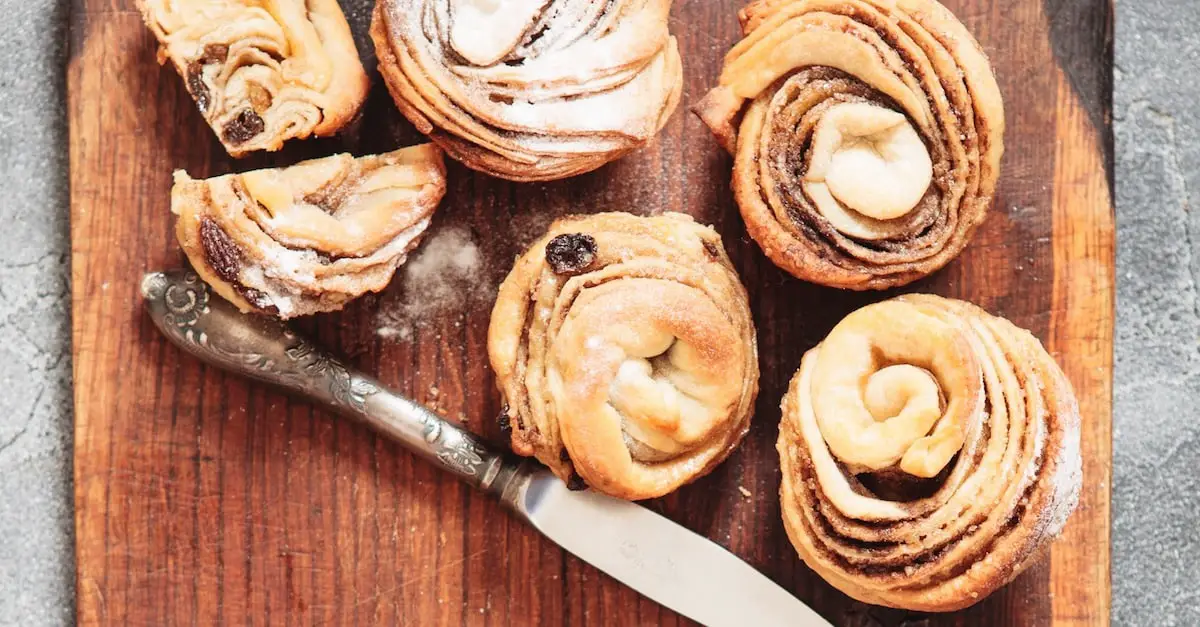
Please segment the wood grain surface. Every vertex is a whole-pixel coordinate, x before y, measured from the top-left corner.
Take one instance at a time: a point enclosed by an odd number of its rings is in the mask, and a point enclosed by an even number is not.
[[[380,83],[365,35],[369,1],[342,1],[374,85],[362,122],[341,138],[296,143],[282,153],[233,161],[225,155],[172,69],[155,64],[155,44],[131,0],[73,0],[69,76],[78,619],[83,624],[142,625],[443,625],[673,625],[687,622],[578,561],[480,495],[365,429],[195,362],[168,345],[142,313],[136,287],[143,272],[184,263],[173,237],[168,195],[174,168],[202,177],[346,150],[362,155],[420,141],[398,114]],[[892,293],[852,294],[801,283],[775,268],[747,237],[728,187],[732,162],[687,108],[715,82],[722,55],[737,38],[736,0],[677,0],[671,24],[685,62],[684,103],[653,145],[592,174],[551,184],[512,184],[451,166],[449,191],[431,229],[464,229],[481,249],[483,262],[465,308],[416,327],[409,341],[376,335],[378,311],[422,296],[419,283],[362,299],[341,313],[301,322],[297,327],[396,389],[441,410],[498,443],[498,399],[486,360],[485,338],[493,291],[514,257],[556,214],[614,209],[643,213],[682,210],[718,227],[751,295],[762,355],[761,391],[751,433],[739,450],[711,476],[647,506],[728,547],[839,625],[1019,625],[1108,623],[1114,224],[1111,202],[1111,7],[1107,0],[951,0],[946,3],[977,36],[993,61],[1006,103],[1008,130],[999,194],[991,216],[962,256],[938,274],[907,288],[968,299],[1033,331],[1057,358],[1076,387],[1083,411],[1084,490],[1080,508],[1048,555],[1009,586],[965,612],[930,617],[855,604],[804,568],[780,524],[776,440],[780,396],[801,358],[845,313]]]

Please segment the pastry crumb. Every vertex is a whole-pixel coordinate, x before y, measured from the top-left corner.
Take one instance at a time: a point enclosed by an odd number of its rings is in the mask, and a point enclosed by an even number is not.
[[[752,498],[752,493],[747,489],[743,486],[739,485],[738,489],[742,496],[748,499]]]

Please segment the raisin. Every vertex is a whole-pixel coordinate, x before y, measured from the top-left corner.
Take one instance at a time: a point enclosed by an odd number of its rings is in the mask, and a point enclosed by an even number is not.
[[[568,489],[574,491],[586,490],[588,486],[582,477],[578,473],[572,472],[572,473],[566,484]]]
[[[186,85],[202,114],[207,114],[208,110],[211,105],[211,94],[203,79],[203,67],[208,64],[215,63],[223,63],[228,55],[228,46],[223,44],[210,44],[205,47],[202,55],[189,63],[186,72]]]
[[[228,283],[248,302],[262,312],[276,315],[280,312],[267,294],[259,290],[245,286],[240,281],[239,274],[242,263],[242,254],[237,245],[221,227],[207,217],[201,220],[199,231],[202,249],[208,264],[219,277]]]
[[[510,434],[512,431],[512,426],[507,407],[506,406],[498,417],[497,421],[502,432],[506,435]]]
[[[249,303],[262,312],[274,315],[279,315],[279,310],[273,303],[268,295],[262,291],[235,283],[234,287]]]
[[[269,91],[257,83],[250,82],[247,87],[249,99],[252,107],[256,113],[261,114],[271,107],[272,97]]]
[[[547,243],[545,250],[547,261],[555,273],[562,275],[574,275],[585,271],[592,266],[596,259],[596,243],[594,238],[586,234],[573,233],[557,235]]]
[[[719,246],[713,242],[703,239],[702,244],[711,261],[717,261],[721,257]]]
[[[221,63],[225,62],[228,56],[229,49],[227,45],[223,44],[207,44],[204,49],[202,59],[206,63]]]
[[[201,222],[199,231],[201,243],[207,261],[216,274],[229,283],[237,284],[239,280],[238,276],[242,263],[242,255],[236,244],[223,229],[210,219],[204,218]]]
[[[206,115],[211,102],[211,98],[209,90],[203,79],[202,72],[203,66],[197,61],[192,61],[188,66],[187,70],[186,85],[188,90],[192,95],[201,113]]]
[[[570,462],[571,458],[569,453],[566,448],[561,449],[559,454],[559,458],[561,462]]]
[[[251,109],[243,109],[230,121],[224,126],[223,137],[227,143],[236,145],[241,144],[256,136],[265,129],[265,124],[262,118]]]

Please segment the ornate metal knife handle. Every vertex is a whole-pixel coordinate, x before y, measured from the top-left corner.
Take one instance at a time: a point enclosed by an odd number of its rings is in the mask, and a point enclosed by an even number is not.
[[[486,447],[476,436],[450,423],[423,406],[383,387],[377,380],[353,370],[300,337],[276,320],[242,313],[221,298],[212,298],[209,287],[192,271],[176,270],[146,274],[140,288],[153,323],[175,344],[196,357],[224,369],[286,388],[322,405],[358,419],[475,486],[503,497],[506,488],[515,487],[513,478],[524,470]]]

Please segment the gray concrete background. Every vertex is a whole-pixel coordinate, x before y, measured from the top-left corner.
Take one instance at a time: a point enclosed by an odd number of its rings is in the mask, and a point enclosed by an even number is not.
[[[1200,393],[1200,216],[1190,206],[1192,192],[1200,187],[1200,7],[1192,0],[1128,0],[1117,3],[1115,105],[1118,242],[1118,324],[1116,341],[1113,620],[1117,625],[1200,625],[1200,422],[1196,408]],[[71,422],[64,85],[66,4],[49,0],[0,0],[0,9],[10,25],[0,47],[0,189],[5,190],[0,222],[0,625],[58,625],[72,622],[74,600],[70,460]]]
[[[1113,522],[1114,526],[1113,619],[1117,625],[1200,625],[1200,420],[1200,290],[1200,211],[1190,206],[1194,193],[1200,193],[1200,26],[1200,5],[1193,0],[1123,0],[1116,3],[1115,92],[1118,314],[1115,355]]]
[[[0,0],[0,12],[10,25],[0,42],[0,189],[4,190],[0,200],[0,625],[58,625],[72,622],[74,600],[71,489],[71,410],[67,219],[68,211],[64,79],[67,3],[54,0]]]

